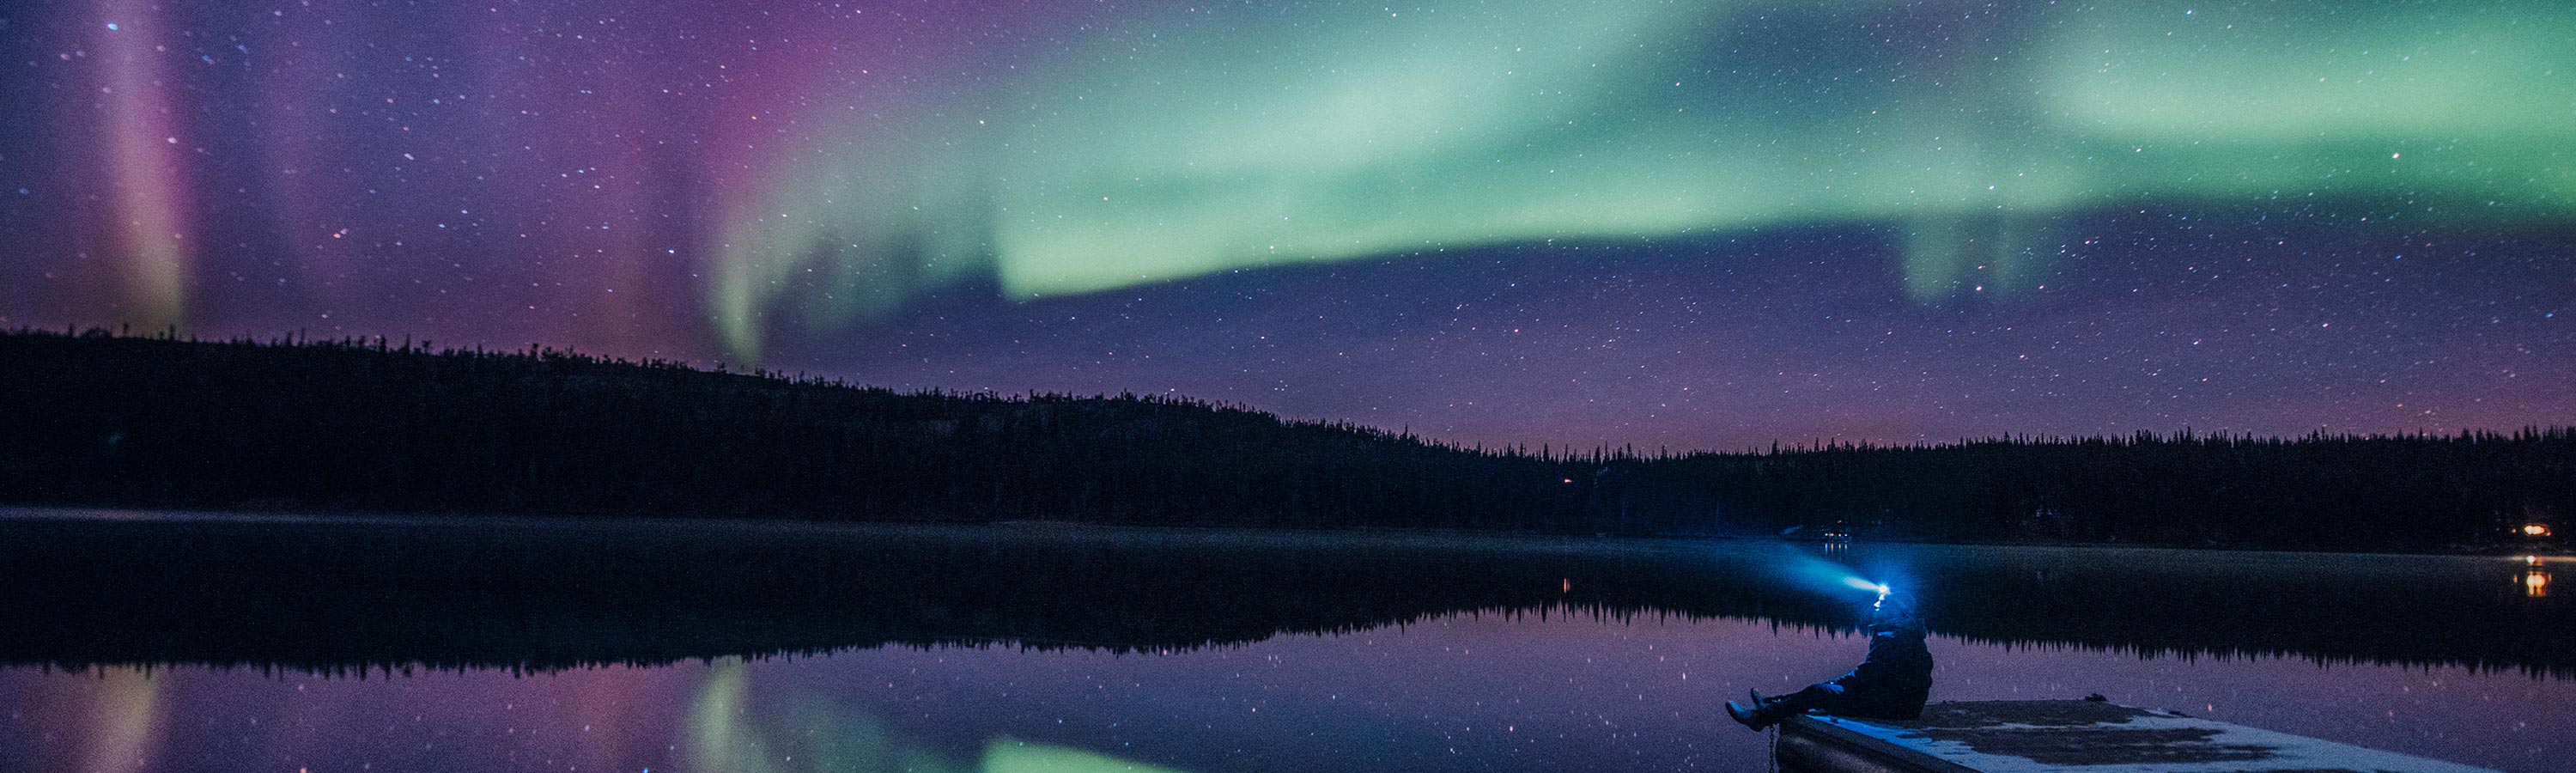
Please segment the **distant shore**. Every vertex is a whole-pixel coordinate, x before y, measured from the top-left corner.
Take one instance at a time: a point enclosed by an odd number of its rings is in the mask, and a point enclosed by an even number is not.
[[[2032,541],[1942,542],[1892,540],[1830,543],[1771,535],[1571,535],[1412,528],[1263,528],[1224,526],[1144,526],[1033,519],[965,523],[644,516],[587,516],[574,518],[508,513],[282,510],[159,510],[103,507],[0,505],[0,533],[12,522],[56,521],[190,524],[365,525],[435,530],[480,528],[531,529],[568,534],[595,533],[687,535],[755,534],[788,537],[796,535],[1033,539],[1068,545],[1085,543],[1277,548],[1281,547],[1476,551],[1531,554],[1668,555],[1725,547],[1781,547],[1825,555],[1857,547],[1950,548],[1973,550],[2096,550],[2126,556],[2166,553],[2297,556],[2304,555],[2364,556],[2372,553]],[[2468,558],[2525,558],[2576,562],[2576,555],[2560,544],[2537,542],[2500,549],[2378,553],[2391,556],[2454,556]]]
[[[21,408],[0,417],[0,504],[245,511],[481,513],[573,518],[629,516],[919,523],[1061,522],[1130,526],[1573,536],[1726,536],[1962,544],[2035,544],[2420,553],[2504,553],[2557,550],[2576,503],[2576,429],[2560,427],[2454,435],[2253,437],[2191,435],[1998,439],[1933,446],[1832,445],[1757,453],[1639,454],[1629,449],[1477,448],[1354,424],[1289,421],[1248,409],[1166,397],[902,393],[835,382],[592,358],[534,347],[523,351],[440,350],[375,341],[218,342],[23,331],[0,335],[0,402]]]
[[[488,667],[545,670],[611,663],[653,664],[720,656],[793,656],[870,646],[989,646],[1146,652],[1232,646],[1285,634],[1342,632],[1406,625],[1446,615],[1580,615],[1647,622],[1667,616],[1760,619],[1821,634],[1850,631],[1869,601],[1838,578],[1853,571],[1918,592],[1938,633],[1970,640],[2234,655],[2302,654],[2322,662],[2405,662],[2576,674],[2565,618],[2576,606],[2521,587],[2562,559],[2225,551],[2151,548],[1859,543],[1836,549],[1758,539],[1634,539],[1533,535],[1069,525],[1054,523],[927,524],[615,518],[170,512],[0,508],[0,664],[208,663],[334,672]],[[2375,621],[2371,637],[2335,633],[2358,620]]]

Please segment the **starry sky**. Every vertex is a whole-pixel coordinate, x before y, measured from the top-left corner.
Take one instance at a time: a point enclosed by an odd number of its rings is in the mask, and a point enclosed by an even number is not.
[[[824,375],[907,389],[1169,393],[1470,443],[1728,450],[1825,440],[1909,443],[2014,434],[2451,431],[2576,421],[2576,8],[2558,2],[1798,2],[948,2],[67,0],[0,7],[0,326],[122,325],[211,336],[383,336],[513,348],[531,344]]]

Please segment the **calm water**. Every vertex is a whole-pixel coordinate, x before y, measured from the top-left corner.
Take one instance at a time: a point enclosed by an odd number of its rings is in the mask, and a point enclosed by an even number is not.
[[[1729,724],[1716,706],[1749,686],[1785,690],[1850,668],[1863,644],[1847,632],[1861,601],[1820,591],[1810,571],[1828,561],[1919,586],[1935,629],[1936,699],[2106,697],[2127,703],[2516,771],[2563,771],[2576,742],[2576,624],[2564,594],[2547,595],[2548,559],[2281,555],[2085,549],[1865,547],[1828,554],[1765,544],[1150,533],[1035,527],[968,529],[765,527],[728,524],[230,520],[173,514],[0,513],[0,690],[0,771],[925,771],[1764,770],[1768,737]]]

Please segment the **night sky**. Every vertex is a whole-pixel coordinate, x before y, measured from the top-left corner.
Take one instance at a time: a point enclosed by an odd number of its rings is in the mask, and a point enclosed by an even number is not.
[[[1309,418],[1350,420],[1462,443],[1736,449],[1822,440],[1912,442],[2017,434],[2450,431],[2576,422],[2576,5],[2448,3],[1481,2],[423,2],[62,0],[0,4],[0,326],[176,326],[198,336],[384,336],[508,348],[531,344],[817,374],[906,389],[1174,393]]]

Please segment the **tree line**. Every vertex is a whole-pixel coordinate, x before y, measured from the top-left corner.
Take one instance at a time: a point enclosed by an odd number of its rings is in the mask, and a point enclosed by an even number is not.
[[[2313,434],[2291,439],[2189,434],[1994,439],[1933,446],[1837,444],[1736,454],[1468,447],[1350,423],[1291,421],[1248,408],[1163,396],[897,392],[822,379],[590,357],[541,347],[499,352],[375,340],[209,342],[93,331],[0,333],[0,501],[41,504],[964,522],[1033,519],[1115,524],[1319,528],[1410,528],[1619,535],[1855,532],[1865,538],[1977,541],[2023,540],[2342,550],[2437,550],[2517,544],[2524,523],[2554,524],[2576,508],[2576,427],[2382,436]]]

